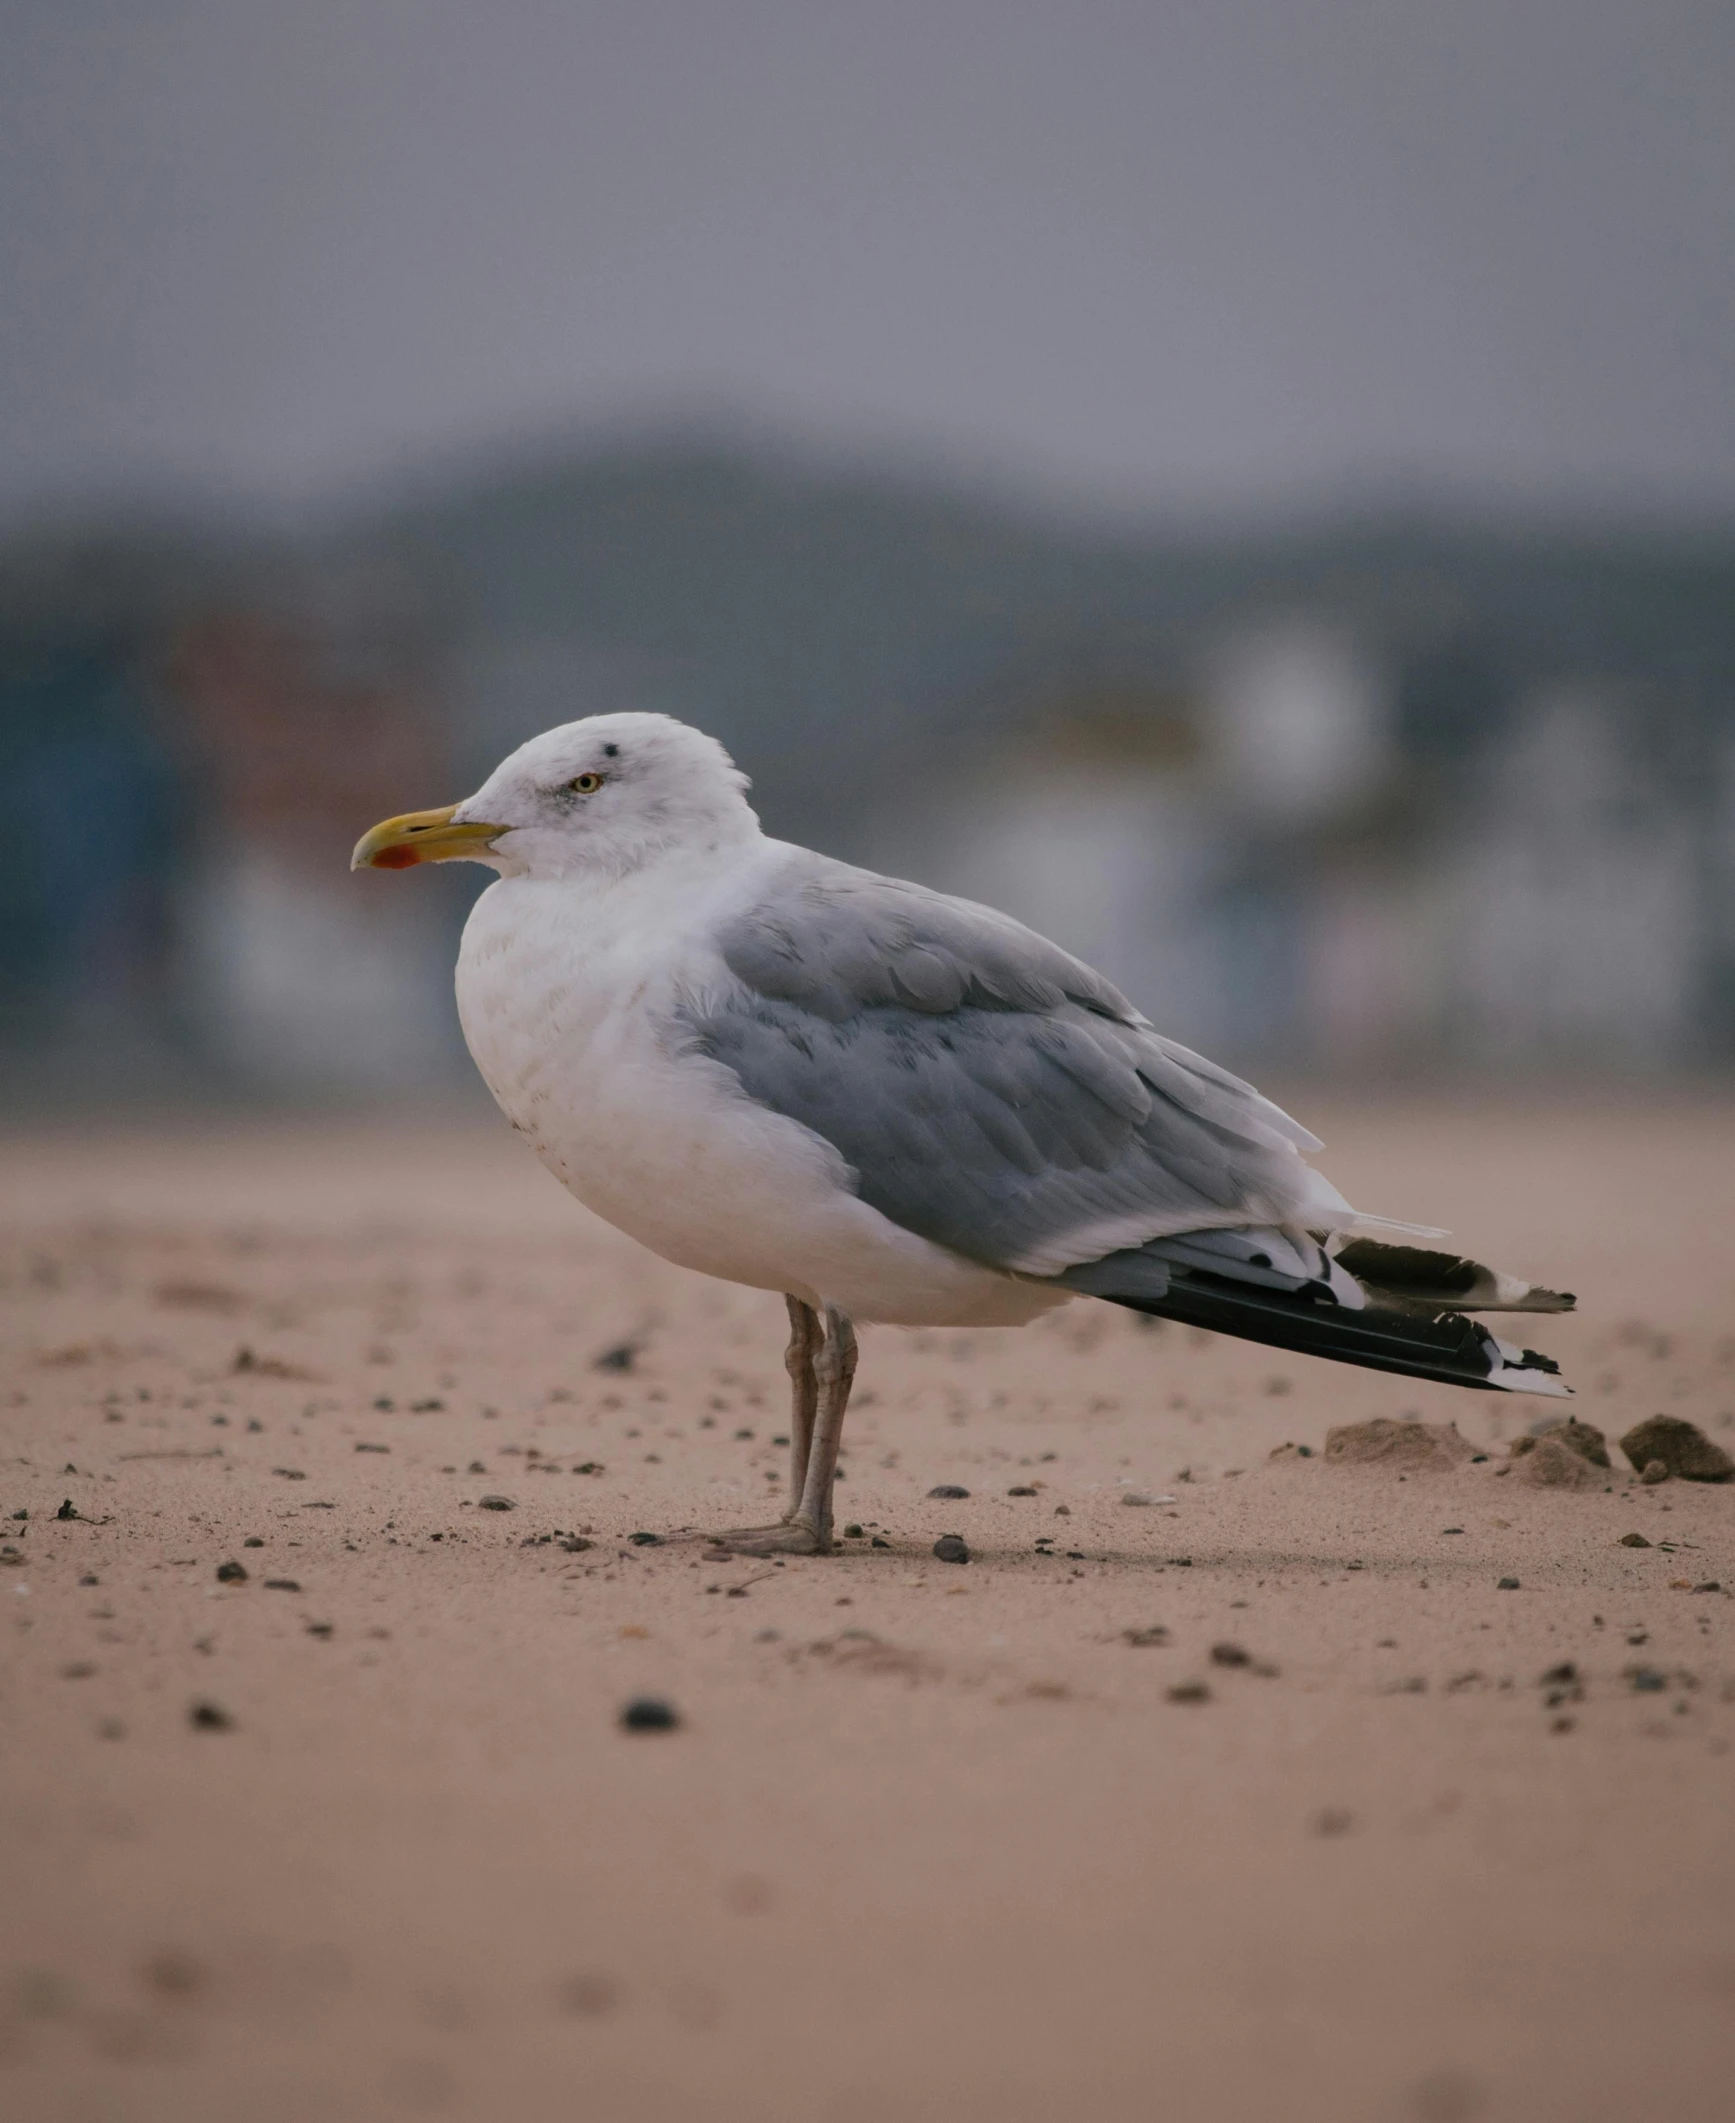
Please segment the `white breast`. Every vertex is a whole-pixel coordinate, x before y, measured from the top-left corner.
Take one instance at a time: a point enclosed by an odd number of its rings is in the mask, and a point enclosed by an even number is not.
[[[754,884],[737,860],[727,875],[667,867],[606,885],[503,878],[482,895],[466,925],[455,978],[460,1017],[473,1058],[499,1105],[552,1171],[588,1207],[668,1260],[728,1280],[837,1304],[857,1319],[919,1324],[1014,1324],[1062,1302],[1065,1294],[1010,1280],[902,1230],[857,1197],[840,1154],[805,1127],[751,1102],[726,1067],[682,1049],[675,1011],[676,999],[731,980],[708,941],[720,909]]]

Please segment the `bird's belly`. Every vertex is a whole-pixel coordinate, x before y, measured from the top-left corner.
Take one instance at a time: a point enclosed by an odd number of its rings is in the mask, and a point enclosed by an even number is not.
[[[459,1001],[466,1037],[482,1075],[503,1111],[555,1175],[586,1206],[667,1260],[722,1279],[836,1304],[855,1318],[907,1324],[1019,1324],[1071,1294],[1004,1277],[907,1232],[859,1199],[839,1153],[808,1129],[749,1100],[726,1066],[664,1044],[643,994],[584,996],[524,981],[521,963],[510,980],[460,963]]]

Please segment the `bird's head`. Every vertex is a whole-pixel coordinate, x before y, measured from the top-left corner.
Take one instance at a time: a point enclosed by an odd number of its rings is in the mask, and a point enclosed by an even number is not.
[[[473,795],[452,806],[389,818],[364,835],[354,851],[351,868],[395,869],[425,862],[465,859],[485,863],[503,875],[542,879],[584,875],[621,876],[674,849],[698,851],[739,842],[758,834],[758,821],[745,799],[746,782],[718,741],[666,715],[631,712],[594,716],[545,732],[510,754]]]

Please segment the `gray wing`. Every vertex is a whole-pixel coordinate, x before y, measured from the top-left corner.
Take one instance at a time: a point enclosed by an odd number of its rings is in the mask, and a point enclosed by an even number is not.
[[[1296,1153],[1316,1141],[1239,1079],[1156,1034],[1113,986],[1057,947],[995,911],[803,853],[794,857],[759,901],[727,921],[716,941],[736,986],[681,1006],[690,1046],[732,1069],[750,1098],[804,1124],[835,1146],[854,1172],[861,1197],[901,1226],[993,1267],[1046,1276],[1159,1236],[1206,1227],[1347,1223],[1348,1206]]]

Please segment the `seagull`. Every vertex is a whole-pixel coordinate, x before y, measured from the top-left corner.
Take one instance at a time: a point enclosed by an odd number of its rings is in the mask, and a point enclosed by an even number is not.
[[[455,991],[467,1047],[501,1110],[558,1179],[585,1205],[671,1263],[787,1297],[792,1405],[789,1509],[777,1524],[719,1532],[716,1544],[738,1554],[831,1553],[833,1480],[857,1356],[856,1323],[1012,1327],[1084,1296],[1314,1356],[1470,1387],[1564,1395],[1554,1361],[1495,1338],[1470,1312],[1571,1310],[1574,1299],[1411,1240],[1444,1233],[1360,1215],[1304,1157],[1322,1144],[1246,1083],[1159,1033],[1105,977],[1005,914],[767,837],[746,798],[747,781],[715,739],[668,716],[634,712],[590,716],[530,739],[459,804],[386,819],[361,838],[351,868],[391,869],[464,858],[496,871],[466,921]]]

